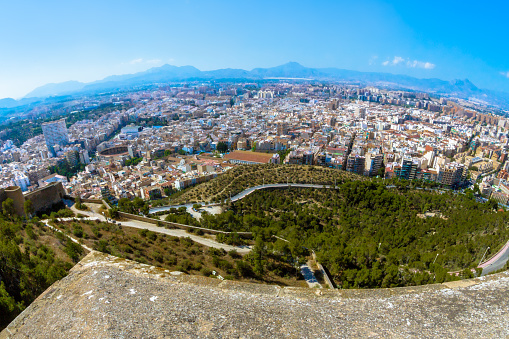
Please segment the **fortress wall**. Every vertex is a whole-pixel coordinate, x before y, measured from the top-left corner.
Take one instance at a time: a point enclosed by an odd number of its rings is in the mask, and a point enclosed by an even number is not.
[[[49,208],[53,205],[60,202],[65,196],[65,191],[61,182],[56,182],[48,185],[32,192],[28,193],[25,197],[26,200],[31,200],[35,211],[43,210]]]
[[[10,324],[0,335],[0,339],[13,338],[75,338],[77,333],[85,338],[136,337],[142,338],[154,336],[171,338],[184,336],[196,338],[207,337],[236,338],[240,336],[262,338],[450,338],[504,338],[509,336],[509,319],[507,312],[509,305],[509,271],[485,277],[439,284],[383,289],[337,290],[290,287],[224,280],[175,272],[92,251],[71,270],[68,276],[52,285]]]
[[[24,205],[25,199],[22,192],[20,187],[18,186],[11,186],[6,188],[4,192],[5,194],[5,199],[11,198],[13,200],[15,209],[17,214],[20,216],[24,216],[25,215],[24,210]]]

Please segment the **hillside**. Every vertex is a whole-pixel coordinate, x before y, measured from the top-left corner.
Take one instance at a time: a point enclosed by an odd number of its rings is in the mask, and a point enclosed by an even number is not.
[[[267,164],[265,165],[260,165],[238,166],[210,181],[185,190],[170,197],[171,204],[175,204],[189,202],[219,202],[228,199],[230,195],[233,196],[250,187],[264,184],[279,183],[299,183],[329,185],[339,184],[351,180],[369,180],[368,178],[347,172],[323,167],[313,166],[287,165],[279,165]]]
[[[477,267],[485,252],[488,257],[497,252],[509,238],[509,212],[497,211],[492,203],[481,204],[466,196],[449,192],[416,190],[403,186],[387,188],[384,181],[346,181],[334,189],[298,188],[274,188],[257,191],[228,205],[227,211],[217,215],[203,214],[198,226],[232,232],[253,232],[256,240],[267,253],[280,253],[284,256],[298,257],[306,254],[304,248],[315,251],[319,261],[327,267],[337,285],[346,288],[369,288],[419,285],[472,277],[471,268]],[[258,271],[263,271],[264,265],[263,260],[258,262]],[[452,271],[462,271],[458,277],[446,273]],[[288,243],[277,240],[272,235],[285,239]]]
[[[87,252],[80,246],[71,241],[60,233],[53,232],[36,220],[26,223],[8,220],[0,216],[0,330],[4,327],[22,311],[45,290],[56,281],[66,276],[68,272]]]

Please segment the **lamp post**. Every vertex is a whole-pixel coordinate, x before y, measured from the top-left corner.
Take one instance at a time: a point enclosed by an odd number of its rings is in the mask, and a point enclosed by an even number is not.
[[[437,252],[437,254],[433,262],[434,265],[439,254]]]
[[[487,252],[490,248],[491,247],[487,247],[487,248],[480,262],[479,261],[479,265],[482,263],[485,256]]]

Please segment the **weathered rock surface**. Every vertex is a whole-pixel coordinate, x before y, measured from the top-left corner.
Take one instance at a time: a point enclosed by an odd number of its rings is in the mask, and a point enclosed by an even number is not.
[[[188,275],[175,275],[165,270],[106,255],[93,251],[73,268],[68,276],[52,286],[8,326],[0,335],[0,339],[9,338],[218,338],[317,338],[368,337],[378,338],[397,337],[455,338],[462,337],[509,337],[509,272],[467,281],[407,288],[368,290],[320,290],[300,288],[282,288],[275,286],[241,283]]]

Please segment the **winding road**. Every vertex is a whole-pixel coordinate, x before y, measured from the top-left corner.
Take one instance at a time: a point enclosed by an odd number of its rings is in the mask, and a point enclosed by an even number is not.
[[[324,188],[331,189],[336,187],[332,185],[305,184],[283,183],[281,184],[268,184],[255,186],[248,188],[241,192],[233,196],[231,199],[232,202],[237,201],[244,198],[250,194],[258,190],[264,189],[277,188],[295,187],[304,188],[317,188],[319,189]],[[186,207],[187,208],[192,207],[193,204],[183,204],[179,205],[164,206],[157,207],[150,209],[149,213],[154,213],[169,210],[172,208]],[[207,206],[207,203],[201,201],[202,206]]]
[[[478,267],[483,269],[481,276],[483,276],[501,269],[504,267],[509,258],[509,240],[502,249],[490,259],[483,263],[478,266]]]
[[[139,221],[129,221],[129,226],[126,222],[122,223],[128,226],[138,228],[146,228],[154,231],[155,232],[164,233],[176,236],[189,236],[195,241],[210,247],[223,248],[226,250],[235,249],[241,253],[246,253],[251,250],[248,248],[242,248],[230,246],[216,242],[215,241],[198,236],[192,235],[182,230],[170,230],[162,228],[146,223]],[[319,189],[324,188],[328,189],[338,187],[333,185],[304,184],[286,183],[281,183],[279,184],[268,184],[255,186],[248,188],[241,192],[231,197],[231,201],[237,201],[244,198],[255,191],[263,189],[292,187],[307,188],[315,188]],[[496,271],[503,268],[509,259],[509,240],[504,247],[493,257],[487,261],[479,265],[478,267],[483,269],[482,276]],[[182,207],[191,208],[193,204],[186,204],[184,205],[163,206],[150,209],[150,213],[165,211],[174,208]],[[83,214],[87,214],[82,211],[75,210],[75,211]],[[208,205],[205,203],[200,203],[204,206]],[[97,216],[105,218],[97,214]],[[173,233],[167,233],[171,231]]]

